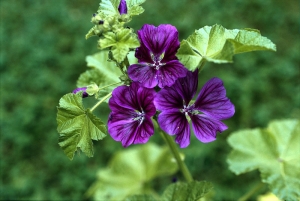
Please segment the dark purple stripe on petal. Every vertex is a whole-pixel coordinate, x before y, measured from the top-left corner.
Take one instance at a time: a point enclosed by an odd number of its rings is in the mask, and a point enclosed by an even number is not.
[[[123,14],[127,14],[127,5],[126,0],[121,0],[119,5],[118,10],[121,15]]]
[[[212,78],[204,85],[199,94],[196,100],[195,104],[195,108],[199,109],[202,112],[214,118],[222,120],[225,119],[229,118],[233,116],[235,112],[235,110],[234,106],[226,96],[226,91],[223,85],[223,81],[218,78]]]
[[[129,86],[120,86],[114,89],[112,93],[112,98],[114,98],[115,102],[119,105],[123,107],[128,109],[137,110],[140,108],[138,103],[137,96],[137,91],[139,86],[133,85]]]
[[[190,101],[191,101],[197,90],[198,84],[198,70],[197,70],[194,72],[188,71],[185,78],[179,78],[176,82],[172,87],[176,88],[183,99],[185,101],[186,105],[188,105]]]
[[[175,135],[179,134],[184,133],[184,132],[186,128],[184,127],[188,126],[188,122],[184,114],[179,111],[180,110],[176,111],[172,110],[170,111],[168,111],[160,113],[158,117],[158,121],[160,128],[170,135]]]
[[[150,117],[146,116],[143,121],[140,125],[137,132],[137,136],[140,136],[140,138],[148,138],[154,134],[154,126],[152,121]]]
[[[142,85],[143,86],[147,88],[154,88],[157,84],[157,79],[156,72],[158,71],[151,67],[145,64],[134,64],[128,67],[128,74],[129,76],[133,81],[140,82]]]
[[[158,27],[152,26],[154,25],[145,24],[138,32],[139,39],[140,39],[142,44],[143,44],[155,55],[160,55],[164,53],[171,60],[176,58],[175,55],[179,47],[180,43],[178,39],[178,33],[177,28],[173,26],[168,24],[159,25]]]
[[[178,60],[174,60],[169,62],[168,62],[160,67],[158,73],[157,72],[158,85],[160,88],[164,88],[166,86],[172,86],[178,78],[180,78],[185,77],[188,71]]]
[[[173,87],[166,87],[162,89],[156,94],[156,95],[154,99],[154,103],[157,109],[161,111],[166,111],[174,109],[177,109],[178,112],[181,109],[183,109],[183,105],[184,105],[182,96],[179,94],[177,89]]]
[[[180,148],[186,148],[190,143],[190,126],[188,122],[187,122],[182,133],[176,135],[175,142],[179,144],[180,146]]]
[[[192,127],[193,125],[194,132],[197,139],[204,143],[207,143],[215,140],[216,138],[217,132],[222,132],[228,128],[225,124],[220,121],[216,119],[211,118],[203,114],[201,115],[191,115]]]
[[[135,138],[135,134],[138,126],[138,122],[137,121],[121,120],[123,121],[110,122],[109,120],[108,125],[108,131],[112,138],[116,141],[121,141],[123,146],[126,147],[133,143],[133,142]]]
[[[147,88],[141,87],[138,90],[137,94],[139,105],[140,106],[147,116],[152,116],[156,113],[156,109],[154,103],[153,103],[155,95],[155,91],[156,90]]]

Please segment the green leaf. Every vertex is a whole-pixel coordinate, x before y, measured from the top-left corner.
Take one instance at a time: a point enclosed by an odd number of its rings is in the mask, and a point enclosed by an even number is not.
[[[120,2],[120,0],[102,0],[100,4],[98,12],[99,11],[103,13],[108,16],[109,15],[119,15],[118,7]]]
[[[176,162],[170,153],[168,147],[161,148],[154,144],[148,143],[143,145],[137,146],[115,154],[109,164],[109,168],[101,169],[98,173],[98,181],[93,186],[89,192],[89,194],[94,195],[95,200],[123,200],[125,197],[136,194],[154,194],[147,183],[154,179],[155,177],[169,175],[175,173],[178,168]]]
[[[144,195],[133,195],[126,198],[125,201],[156,201],[156,199],[154,199],[152,195],[142,194]]]
[[[228,162],[230,170],[237,174],[248,172],[257,169],[261,172],[261,177],[263,182],[268,183],[272,192],[282,199],[295,200],[300,196],[300,148],[300,120],[283,120],[281,121],[274,121],[270,123],[267,129],[252,129],[239,131],[234,133],[228,138],[228,142],[233,149],[228,158]]]
[[[122,29],[116,33],[112,32],[108,32],[102,35],[105,37],[103,38],[98,41],[99,47],[101,49],[111,47],[111,50],[113,54],[113,56],[120,64],[128,54],[130,48],[135,48],[139,47],[140,44],[138,39],[137,38],[136,34],[133,33],[131,29],[124,28]]]
[[[91,83],[96,83],[99,87],[100,88],[114,83],[118,83],[118,84],[107,87],[100,90],[97,97],[101,98],[110,93],[113,89],[122,84],[120,79],[119,78],[122,74],[122,73],[118,67],[112,62],[108,61],[108,51],[100,51],[100,52],[86,57],[87,66],[93,68],[89,70],[88,70],[80,75],[79,79],[77,81],[77,87],[83,87],[93,84]],[[107,99],[106,102],[108,101]]]
[[[78,147],[89,157],[93,157],[93,145],[92,140],[98,140],[103,139],[106,135],[106,128],[103,122],[95,116],[88,110],[85,109],[82,104],[82,93],[74,94],[70,93],[65,95],[60,99],[59,104],[57,116],[58,132],[60,133],[59,142],[60,146],[68,157],[72,160],[76,151]]]
[[[144,10],[140,5],[146,1],[144,0],[127,0],[128,14],[132,16],[134,15],[138,15],[144,12]]]
[[[258,30],[250,29],[241,29],[243,30],[234,29],[232,30],[226,29],[220,25],[216,25],[212,26],[206,26],[200,29],[195,31],[192,35],[187,38],[187,40],[183,40],[177,53],[177,56],[182,63],[190,70],[194,70],[200,66],[203,62],[207,61],[217,63],[225,63],[232,62],[232,58],[234,54],[252,51],[267,50],[276,51],[276,47],[275,44],[265,37],[261,36]]]
[[[210,182],[202,181],[201,182],[197,181],[187,183],[179,182],[169,185],[165,191],[164,192],[161,200],[168,201],[178,200],[183,201],[197,201],[201,198],[205,196],[207,193],[211,191],[213,187],[211,183]]]
[[[101,4],[100,2],[99,10],[97,11],[104,13],[105,15],[109,15],[113,16],[120,15],[118,9],[120,2],[120,0],[102,0]],[[146,1],[144,0],[126,0],[127,5],[127,9],[129,16],[138,15],[144,12],[144,10],[140,5]]]

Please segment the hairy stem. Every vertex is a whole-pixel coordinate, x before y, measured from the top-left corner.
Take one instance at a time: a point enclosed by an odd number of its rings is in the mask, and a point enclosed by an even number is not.
[[[99,101],[92,107],[90,111],[92,112],[94,110],[103,102],[112,95],[112,92],[111,92],[108,94]]]
[[[168,145],[171,151],[177,162],[178,166],[181,171],[187,182],[189,182],[193,181],[192,175],[191,174],[183,160],[181,159],[179,151],[176,144],[175,143],[172,137],[161,130],[160,129],[160,133],[163,138]]]

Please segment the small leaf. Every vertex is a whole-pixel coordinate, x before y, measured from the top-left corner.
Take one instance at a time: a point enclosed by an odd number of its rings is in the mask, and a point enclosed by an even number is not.
[[[177,56],[182,63],[190,70],[194,70],[200,66],[200,64],[206,61],[217,63],[225,63],[232,62],[232,58],[234,54],[252,51],[267,50],[276,51],[276,47],[270,40],[265,37],[261,36],[258,30],[250,29],[244,29],[240,30],[236,29],[230,30],[218,25],[211,26],[206,26],[200,29],[195,31],[192,35],[187,38],[187,40],[183,40],[177,53]]]
[[[57,116],[58,130],[60,134],[59,141],[60,146],[68,157],[72,160],[74,156],[75,151],[79,148],[89,157],[93,157],[93,145],[92,140],[98,140],[103,139],[106,135],[106,128],[103,122],[95,116],[88,110],[85,110],[82,104],[82,93],[75,94],[69,93],[64,96],[60,99]]]
[[[138,38],[137,40],[136,34],[132,33],[132,30],[124,28],[122,29],[116,33],[110,32],[103,34],[104,38],[100,39],[98,43],[99,44],[99,48],[102,49],[110,47],[113,54],[113,56],[120,64],[128,54],[130,48],[135,48],[139,47],[140,44]]]
[[[109,93],[112,92],[113,89],[122,84],[120,79],[119,78],[122,74],[120,70],[114,63],[115,62],[109,62],[107,58],[108,58],[108,51],[100,51],[100,52],[86,57],[87,66],[91,67],[93,69],[88,70],[80,75],[79,79],[77,81],[77,87],[84,87],[89,85],[95,83],[99,86],[99,88],[107,86],[109,87],[100,89],[96,97],[100,99],[105,96]],[[113,84],[115,83],[119,83],[111,86],[108,86],[109,85]],[[108,100],[107,98],[106,103]]]
[[[261,172],[262,181],[269,184],[269,186],[273,193],[282,199],[295,200],[300,196],[300,148],[300,120],[283,120],[281,121],[274,121],[270,123],[267,129],[252,129],[239,131],[234,133],[228,138],[228,142],[233,149],[228,158],[229,168],[232,171],[237,174],[248,172],[257,169]]]
[[[119,15],[118,7],[120,2],[120,0],[102,0],[100,4],[99,8],[98,12],[99,11],[105,14],[106,15]]]
[[[92,186],[96,186],[96,188],[91,187],[89,193],[94,195],[95,200],[123,200],[125,197],[136,194],[154,194],[147,183],[159,176],[171,175],[177,171],[178,167],[167,147],[161,148],[154,144],[148,143],[146,144],[137,146],[115,154],[109,163],[109,168],[101,169],[98,173],[98,181]]]
[[[207,193],[211,191],[213,187],[211,183],[210,182],[202,181],[201,182],[197,181],[187,183],[179,182],[169,185],[165,191],[164,192],[161,200],[168,201],[178,200],[183,201],[197,201],[201,198],[205,196]]]
[[[146,1],[147,0],[127,0],[128,14],[132,16],[137,15],[138,15],[144,12],[144,10],[140,5]]]

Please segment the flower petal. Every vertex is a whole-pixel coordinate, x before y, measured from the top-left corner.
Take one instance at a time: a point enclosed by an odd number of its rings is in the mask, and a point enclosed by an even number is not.
[[[151,117],[156,113],[156,109],[154,103],[153,104],[155,94],[155,90],[154,89],[150,89],[142,87],[141,86],[138,90],[137,95],[139,105],[141,108],[140,110],[144,112],[147,116]]]
[[[114,121],[127,120],[125,119],[129,120],[134,118],[136,114],[135,110],[131,109],[125,108],[116,103],[114,98],[111,98],[109,101],[109,106],[112,111],[110,115],[109,121],[116,122]]]
[[[140,138],[136,138],[137,143],[138,142],[145,140],[145,138],[148,138],[154,134],[154,126],[152,121],[150,117],[146,116],[143,121],[138,128],[137,133],[137,137],[138,137]],[[144,139],[139,139],[142,138]]]
[[[227,129],[228,127],[222,122],[216,119],[211,118],[203,114],[199,114],[201,115],[190,115],[192,122],[192,126],[194,130],[195,135],[197,138],[199,140],[204,143],[207,143],[215,140],[216,138],[217,132],[221,132]]]
[[[190,143],[190,126],[188,122],[187,122],[184,128],[184,131],[181,133],[176,135],[175,142],[179,144],[180,146],[180,148],[186,148]]]
[[[194,71],[195,72],[188,71],[185,78],[179,78],[176,82],[172,87],[176,88],[176,89],[181,96],[183,100],[184,100],[186,105],[188,105],[190,101],[191,101],[197,90],[198,84],[198,70]]]
[[[169,111],[163,112],[158,115],[158,123],[161,129],[165,131],[167,134],[171,135],[175,135],[180,134],[185,132],[185,128],[188,124],[188,122],[184,114],[179,111],[178,109],[178,111],[172,110],[174,111]]]
[[[154,103],[157,109],[161,111],[168,110],[176,109],[176,111],[180,111],[178,110],[183,109],[183,99],[179,93],[178,92],[176,88],[172,87],[166,87],[162,89],[161,89],[156,95],[154,99]]]
[[[118,105],[128,109],[134,110],[138,110],[139,108],[139,106],[137,98],[137,92],[139,85],[137,84],[132,84],[129,86],[124,86],[126,85],[120,86],[119,86],[113,90],[111,99],[113,99]]]
[[[119,5],[118,10],[121,15],[123,14],[127,14],[127,5],[126,0],[121,0]]]
[[[180,62],[176,60],[171,60],[173,61],[168,62],[164,65],[160,67],[158,72],[157,73],[158,85],[160,88],[164,88],[165,86],[169,86],[173,85],[178,78],[180,78],[185,77],[188,71]]]
[[[143,85],[142,86],[149,88],[154,88],[157,84],[158,83],[157,78],[157,70],[145,64],[134,64],[128,67],[128,74],[130,78],[134,81],[139,82]]]
[[[226,96],[226,91],[223,85],[223,81],[218,78],[212,78],[204,85],[199,94],[195,102],[195,108],[199,110],[209,116],[213,118],[221,120],[229,118],[233,116],[235,112],[235,110],[234,106]]]
[[[177,59],[175,55],[180,44],[178,38],[178,33],[177,28],[173,26],[168,24],[163,24],[156,27],[152,25],[146,24],[138,31],[139,40],[140,39],[142,44],[143,44],[155,55],[161,55],[164,53],[169,62],[169,60]]]
[[[121,141],[123,146],[126,147],[132,144],[134,141],[136,137],[136,134],[139,123],[138,121],[130,120],[122,120],[118,121],[114,121],[116,122],[108,121],[108,131],[112,138],[116,141]]]

